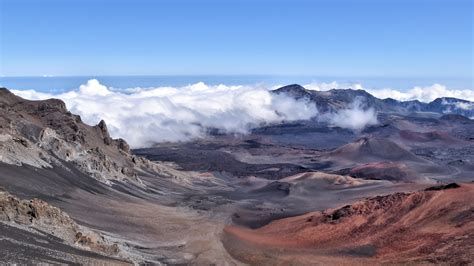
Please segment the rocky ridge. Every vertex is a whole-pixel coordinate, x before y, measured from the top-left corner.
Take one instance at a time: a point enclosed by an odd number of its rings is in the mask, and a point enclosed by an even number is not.
[[[110,256],[117,256],[119,253],[119,248],[117,244],[112,243],[100,234],[77,224],[74,220],[70,218],[68,214],[40,199],[23,200],[16,197],[3,190],[0,190],[0,222],[20,227],[20,228],[35,229],[36,233],[52,235],[61,239],[70,245],[95,252]]]
[[[100,121],[96,126],[90,126],[82,122],[80,116],[70,113],[66,108],[65,104],[61,100],[53,99],[41,101],[29,101],[16,96],[4,88],[0,88],[0,162],[17,165],[26,164],[41,168],[62,167],[68,168],[68,162],[72,164],[83,172],[105,183],[110,184],[111,180],[125,180],[140,183],[137,173],[152,167],[152,163],[144,159],[131,154],[129,145],[122,139],[111,139],[105,121]]]
[[[355,99],[359,99],[361,104],[364,109],[373,108],[377,111],[384,112],[404,113],[417,112],[429,112],[443,114],[450,114],[461,115],[467,117],[474,117],[474,103],[470,101],[455,98],[445,97],[438,98],[428,103],[421,102],[417,100],[405,101],[400,101],[390,98],[384,99],[380,99],[363,90],[345,89],[334,89],[327,91],[322,91],[306,90],[303,86],[296,84],[292,84],[280,88],[273,91],[273,93],[280,94],[285,94],[298,99],[304,98],[316,104],[320,112],[333,112],[343,108],[347,108]]]

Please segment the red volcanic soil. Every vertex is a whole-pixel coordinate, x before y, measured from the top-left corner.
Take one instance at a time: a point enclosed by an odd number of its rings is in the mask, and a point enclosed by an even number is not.
[[[387,139],[365,137],[353,142],[345,145],[329,153],[329,156],[337,160],[344,159],[354,162],[367,162],[384,160],[389,161],[407,161],[418,162],[422,160],[407,150],[401,147],[397,144]]]
[[[406,140],[414,141],[419,142],[427,142],[438,141],[450,143],[455,143],[460,142],[459,140],[455,139],[452,137],[446,132],[438,131],[422,132],[418,132],[407,130],[401,130],[399,133],[400,137]]]
[[[370,163],[358,166],[351,169],[348,174],[351,176],[358,178],[379,180],[402,181],[415,181],[417,178],[417,174],[409,169],[406,165],[402,163],[386,162],[378,162],[374,163]]]
[[[314,212],[299,216],[277,220],[263,227],[254,230],[232,226],[226,227],[224,240],[227,250],[236,257],[250,264],[260,264],[268,260],[272,264],[284,264],[290,262],[297,264],[335,263],[339,264],[358,263],[421,263],[470,264],[474,259],[474,183],[468,183],[458,188],[444,189],[405,193],[398,193],[370,198],[336,209],[332,209],[320,212]]]

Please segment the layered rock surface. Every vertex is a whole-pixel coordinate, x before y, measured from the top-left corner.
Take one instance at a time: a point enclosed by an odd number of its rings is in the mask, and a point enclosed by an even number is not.
[[[120,249],[118,245],[108,240],[102,235],[87,228],[79,225],[64,212],[58,208],[53,206],[42,200],[36,198],[29,200],[20,199],[10,194],[2,189],[0,189],[0,222],[7,226],[25,230],[30,232],[34,235],[43,236],[51,236],[60,239],[66,244],[76,248],[83,249],[108,256],[119,256]]]
[[[41,101],[29,101],[16,96],[4,88],[0,88],[0,161],[5,163],[19,165],[26,164],[41,168],[57,166],[64,166],[64,162],[71,162],[85,173],[103,182],[108,183],[112,180],[127,180],[139,182],[137,173],[148,166],[149,162],[130,153],[130,146],[122,139],[112,139],[103,120],[95,126],[90,126],[82,122],[80,117],[69,112],[62,100],[52,99]]]

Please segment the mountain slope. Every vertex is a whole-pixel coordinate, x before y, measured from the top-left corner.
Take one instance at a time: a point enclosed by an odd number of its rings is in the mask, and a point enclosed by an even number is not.
[[[291,260],[298,265],[313,262],[346,264],[351,263],[426,263],[471,264],[474,250],[474,184],[463,184],[459,189],[454,186],[437,187],[424,191],[409,193],[398,193],[370,198],[344,207],[278,220],[258,229],[252,230],[230,226],[225,229],[229,241],[227,244],[234,255],[251,264],[273,261],[281,264]],[[242,248],[242,242],[250,249]]]
[[[86,173],[103,182],[109,183],[109,180],[132,180],[137,181],[136,174],[145,163],[142,159],[131,155],[129,145],[122,139],[112,139],[109,134],[105,122],[101,121],[95,126],[90,126],[83,123],[80,117],[69,112],[62,100],[52,99],[41,101],[29,101],[16,96],[4,88],[0,88],[0,162],[18,165],[27,164],[37,167],[48,168],[70,162]]]
[[[193,199],[212,189],[229,189],[211,173],[185,172],[159,162],[153,162],[132,154],[126,142],[119,139],[115,140],[110,137],[105,122],[101,121],[95,126],[90,126],[82,122],[79,116],[70,113],[61,100],[29,101],[16,96],[5,89],[0,89],[0,185],[7,191],[4,202],[0,201],[0,251],[0,260],[11,263],[47,263],[118,264],[122,263],[163,264],[210,264],[216,261],[234,262],[219,242],[223,221],[210,219],[207,213],[202,214],[189,207]],[[119,251],[109,254],[94,244],[101,240]],[[56,222],[48,213],[67,223]],[[88,236],[100,236],[97,242]],[[215,201],[222,202],[222,198],[216,197]],[[204,203],[212,206],[217,203]]]
[[[356,100],[361,101],[361,107],[365,109],[372,108],[377,111],[382,112],[396,112],[400,113],[421,112],[430,112],[444,114],[457,114],[469,117],[474,117],[474,103],[466,100],[445,97],[436,99],[429,103],[424,103],[417,100],[407,101],[400,101],[390,98],[384,99],[380,99],[363,90],[343,89],[334,89],[327,91],[320,91],[308,90],[297,84],[292,84],[280,88],[273,91],[273,93],[280,94],[285,94],[297,99],[305,98],[315,103],[320,112],[333,112],[339,109],[346,108]]]

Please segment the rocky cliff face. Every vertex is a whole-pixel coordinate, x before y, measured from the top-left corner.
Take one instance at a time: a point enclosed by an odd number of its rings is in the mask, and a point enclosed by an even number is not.
[[[99,234],[79,225],[65,213],[58,208],[50,205],[44,201],[39,199],[25,200],[21,200],[5,191],[0,190],[0,222],[19,227],[24,228],[34,229],[40,232],[52,235],[61,239],[70,245],[100,253],[113,256],[119,254],[119,248],[117,244],[107,242],[105,238]]]
[[[146,160],[133,156],[127,143],[122,139],[111,139],[106,124],[102,119],[96,126],[90,126],[82,122],[80,117],[69,112],[62,100],[52,99],[41,101],[28,101],[16,96],[4,88],[0,88],[0,162],[19,165],[26,164],[38,167],[67,167],[67,163],[71,163],[83,172],[103,182],[108,183],[112,180],[126,180],[138,182],[137,174],[147,164]]]

